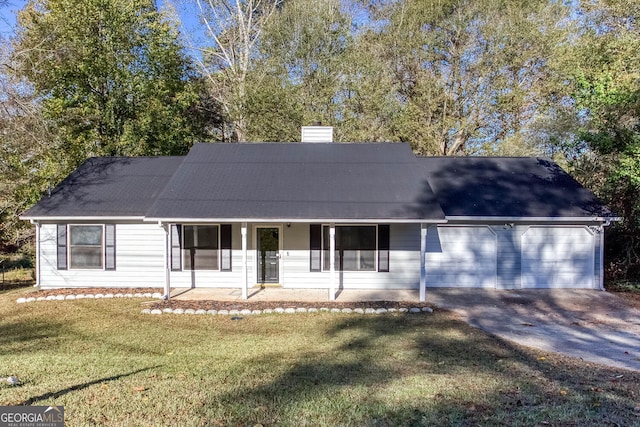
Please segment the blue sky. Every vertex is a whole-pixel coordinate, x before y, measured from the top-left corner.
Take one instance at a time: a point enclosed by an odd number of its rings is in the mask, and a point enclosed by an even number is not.
[[[15,12],[21,8],[27,3],[23,0],[8,0],[7,4],[2,3],[0,7],[0,35],[6,38],[10,37],[13,33],[13,29],[15,25]]]
[[[16,12],[23,8],[28,0],[0,0],[0,35],[5,38],[9,38],[14,34],[16,18]],[[197,35],[199,28],[196,6],[191,6],[186,3],[192,3],[181,0],[173,0],[172,2],[175,6],[181,18],[183,25],[183,31],[188,34],[198,39]],[[165,0],[156,0],[157,4],[162,8]]]

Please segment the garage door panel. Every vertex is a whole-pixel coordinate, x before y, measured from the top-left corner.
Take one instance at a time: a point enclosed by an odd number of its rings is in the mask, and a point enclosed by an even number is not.
[[[522,259],[521,272],[523,288],[595,288],[594,263],[594,237],[583,227],[531,227],[522,235]]]
[[[496,244],[496,237],[488,227],[433,227],[428,230],[426,259],[427,287],[476,287],[495,288],[497,279]]]

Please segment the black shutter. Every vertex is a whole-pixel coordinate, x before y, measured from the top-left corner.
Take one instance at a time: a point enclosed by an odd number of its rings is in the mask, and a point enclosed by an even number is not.
[[[67,228],[66,224],[57,224],[57,270],[67,270]]]
[[[390,225],[378,225],[378,271],[383,272],[389,272],[389,263],[390,241]]]
[[[232,224],[222,224],[220,227],[220,238],[221,260],[221,271],[232,271]]]
[[[322,228],[321,224],[310,224],[310,271],[321,271],[322,238]]]
[[[179,271],[182,269],[181,256],[181,246],[182,226],[179,224],[172,224],[170,228],[171,264],[171,271]]]
[[[116,270],[116,253],[115,249],[116,241],[116,228],[115,224],[105,224],[105,270]]]

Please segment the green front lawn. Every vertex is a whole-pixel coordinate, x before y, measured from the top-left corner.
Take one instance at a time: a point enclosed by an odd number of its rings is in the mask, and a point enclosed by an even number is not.
[[[629,425],[640,422],[640,374],[602,367],[518,347],[483,334],[439,310],[432,314],[391,314],[381,315],[311,314],[246,316],[240,321],[227,316],[193,315],[141,315],[145,303],[138,300],[90,300],[15,304],[16,299],[31,291],[24,289],[0,293],[0,377],[16,374],[23,382],[19,387],[0,383],[0,405],[65,405],[66,426],[95,425],[129,426],[306,425],[314,426],[477,425]]]

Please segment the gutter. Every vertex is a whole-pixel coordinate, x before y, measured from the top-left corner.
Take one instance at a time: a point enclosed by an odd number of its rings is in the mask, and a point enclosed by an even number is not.
[[[586,222],[600,222],[608,225],[613,221],[622,221],[622,217],[547,217],[497,216],[448,216],[445,218],[449,221],[463,221],[486,222],[561,222],[565,223]]]
[[[60,221],[95,221],[128,220],[135,220],[140,221],[145,220],[145,216],[19,216],[19,220],[28,220],[33,223],[36,221],[49,221],[53,222]]]
[[[601,266],[599,281],[599,287],[601,291],[605,291],[604,282],[604,228],[611,225],[612,220],[617,222],[622,221],[622,217],[609,217],[611,218],[606,218],[600,228],[600,268]]]
[[[143,222],[168,223],[182,224],[187,223],[235,223],[240,222],[263,223],[321,223],[352,224],[373,224],[377,223],[400,224],[414,224],[418,223],[441,224],[447,223],[449,219],[421,219],[419,218],[405,219],[372,218],[364,219],[346,218],[342,219],[324,218],[234,218],[186,218],[143,218]]]

